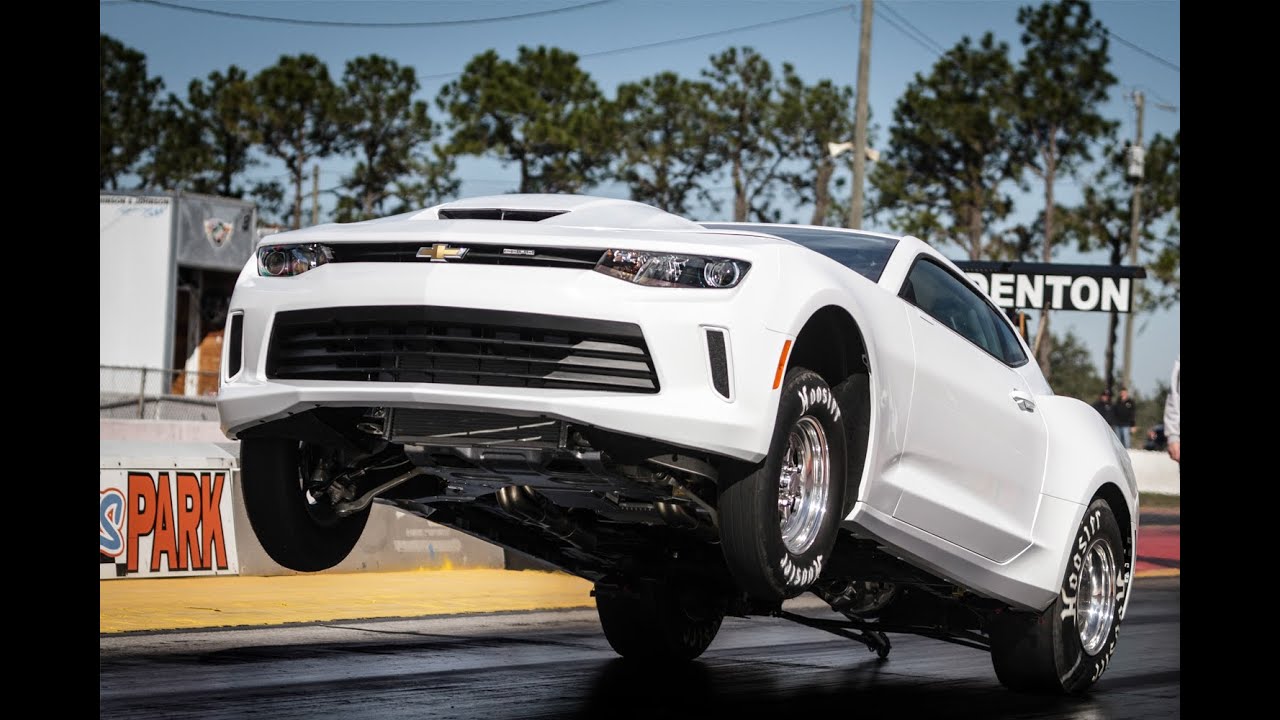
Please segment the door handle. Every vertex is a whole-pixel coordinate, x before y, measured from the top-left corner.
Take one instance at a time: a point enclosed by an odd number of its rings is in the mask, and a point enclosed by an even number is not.
[[[1030,394],[1022,391],[1015,390],[1010,393],[1010,397],[1013,401],[1021,410],[1029,412],[1034,412],[1036,404]]]

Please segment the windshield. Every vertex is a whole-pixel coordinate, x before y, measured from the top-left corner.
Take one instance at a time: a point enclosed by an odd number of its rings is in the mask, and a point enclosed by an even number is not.
[[[861,234],[847,231],[779,224],[734,224],[702,223],[707,229],[734,230],[743,230],[773,235],[797,243],[828,257],[851,269],[874,282],[878,280],[898,240],[894,239]]]

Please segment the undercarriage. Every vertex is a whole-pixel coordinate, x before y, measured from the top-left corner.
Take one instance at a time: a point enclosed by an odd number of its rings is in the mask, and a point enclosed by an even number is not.
[[[1007,608],[915,568],[875,542],[841,528],[830,561],[808,589],[843,616],[843,620],[811,618],[784,610],[781,601],[761,601],[736,585],[720,547],[718,500],[722,479],[738,461],[551,418],[471,412],[386,408],[321,408],[243,432],[242,439],[285,438],[302,443],[299,473],[309,503],[326,504],[338,519],[364,512],[372,502],[383,502],[595,582],[595,596],[626,601],[659,586],[698,595],[698,607],[714,605],[723,616],[776,616],[860,642],[884,659],[891,649],[889,633],[908,633],[979,648],[989,649],[989,624]]]

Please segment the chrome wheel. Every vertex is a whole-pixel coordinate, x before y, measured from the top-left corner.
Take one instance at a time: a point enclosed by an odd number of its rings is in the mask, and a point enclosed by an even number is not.
[[[778,481],[778,504],[782,539],[788,551],[795,555],[802,555],[812,545],[825,518],[830,487],[830,453],[826,435],[818,421],[812,416],[804,415],[798,419],[789,434],[787,447]]]
[[[1084,651],[1090,655],[1096,655],[1102,648],[1111,631],[1114,622],[1117,599],[1116,566],[1110,545],[1103,537],[1095,537],[1089,544],[1085,552],[1077,598],[1076,625]]]

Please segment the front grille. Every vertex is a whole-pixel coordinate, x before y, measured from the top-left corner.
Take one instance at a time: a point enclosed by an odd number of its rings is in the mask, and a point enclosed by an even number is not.
[[[561,443],[561,435],[565,425],[562,421],[535,417],[520,417],[496,413],[450,410],[392,409],[389,425],[389,438],[392,442],[458,446],[481,445],[511,446],[558,447]]]
[[[468,252],[461,258],[449,258],[447,264],[478,264],[593,269],[602,257],[604,249],[513,246],[486,244],[464,244],[450,247],[465,248]],[[351,262],[405,262],[426,263],[431,261],[417,256],[420,249],[431,247],[433,243],[416,242],[412,243],[336,243],[328,246],[333,254],[330,262],[342,263]]]
[[[267,373],[268,378],[386,382],[408,382],[656,393],[659,389],[656,371],[638,324],[524,313],[427,306],[338,307],[277,313],[268,352]]]

